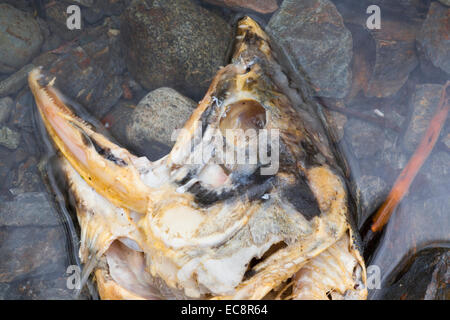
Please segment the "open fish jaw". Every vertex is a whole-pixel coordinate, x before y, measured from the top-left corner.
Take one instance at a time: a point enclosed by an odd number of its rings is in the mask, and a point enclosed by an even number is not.
[[[261,299],[277,292],[294,280],[292,297],[327,297],[326,292],[340,292],[343,297],[365,298],[365,267],[351,235],[353,231],[348,221],[348,201],[344,184],[337,171],[327,145],[310,127],[307,120],[294,107],[291,93],[287,97],[278,85],[280,68],[271,52],[268,37],[252,19],[244,18],[239,22],[235,50],[231,64],[219,70],[204,98],[185,125],[169,155],[155,162],[136,157],[108,140],[76,116],[64,103],[64,99],[42,77],[39,69],[30,72],[29,81],[47,131],[64,158],[64,170],[68,178],[82,232],[80,255],[84,263],[94,268],[101,298],[168,298]],[[268,165],[258,158],[254,164],[217,163],[216,137],[237,150],[249,150],[251,142],[228,139],[225,130],[235,129],[276,130],[279,134],[279,150],[266,146],[273,153],[279,152],[278,169],[269,175],[262,174]],[[302,272],[303,267],[313,268],[325,258],[331,269],[340,265],[341,254],[346,267],[339,273],[325,268],[323,279],[314,272]],[[313,278],[322,295],[304,285]],[[346,287],[332,281],[336,276],[345,277]],[[327,258],[329,249],[339,254],[336,261]],[[196,161],[199,152],[203,152],[200,162]],[[359,291],[353,295],[354,287],[356,282]]]
[[[29,85],[34,96],[40,114],[49,135],[58,149],[89,185],[95,188],[97,192],[104,196],[115,205],[143,213],[147,211],[148,197],[148,187],[143,184],[136,169],[130,164],[134,157],[125,149],[120,148],[98,133],[86,122],[75,115],[71,109],[66,105],[64,97],[52,86],[53,79],[49,83],[42,74],[42,69],[36,68],[29,73]]]

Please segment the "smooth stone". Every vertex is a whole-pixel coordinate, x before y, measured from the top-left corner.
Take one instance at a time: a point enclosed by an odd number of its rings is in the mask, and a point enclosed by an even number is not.
[[[0,228],[0,253],[2,257],[0,260],[0,283],[9,282],[31,276],[58,272],[63,275],[66,269],[67,257],[67,253],[66,240],[63,228],[57,227],[25,227],[21,228]]]
[[[356,119],[349,119],[346,124],[345,129],[345,138],[350,144],[356,157],[359,159],[362,159],[372,157],[379,152],[383,150],[383,144],[379,142],[384,140],[384,133],[382,129],[372,124]]]
[[[227,52],[232,36],[231,27],[222,18],[191,1],[185,0],[146,1],[136,0],[125,10],[121,17],[121,35],[126,48],[126,59],[129,72],[140,84],[148,90],[152,90],[162,87],[170,87],[191,98],[199,100],[203,97],[211,81],[218,69],[226,63]]]
[[[86,299],[90,298],[84,293],[77,298],[75,290],[72,290],[67,287],[67,276],[62,276],[59,274],[44,274],[44,275],[22,279],[7,284],[0,284],[0,298],[7,300],[69,300]],[[2,285],[6,288],[2,291]]]
[[[421,251],[418,254],[411,258],[402,270],[398,270],[398,274],[395,283],[389,285],[373,291],[373,298],[380,300],[449,300],[449,294],[448,286],[449,280],[449,274],[450,250],[443,248],[434,248]]]
[[[151,92],[144,97],[133,111],[130,117],[130,121],[126,129],[128,139],[133,146],[137,148],[141,148],[148,143],[156,143],[157,146],[173,146],[175,142],[173,135],[176,129],[181,129],[188,119],[197,105],[195,102],[170,88],[160,88]],[[161,156],[165,154],[159,154],[159,150],[155,150],[155,155]],[[167,147],[161,151],[171,150]]]
[[[122,58],[121,48],[118,33],[110,32],[108,25],[98,27],[98,32],[103,31],[103,34],[95,39],[75,48],[70,48],[65,55],[57,56],[50,54],[44,54],[37,58],[34,62],[44,64],[44,69],[48,71],[48,80],[56,76],[55,86],[66,96],[84,106],[90,113],[99,118],[103,117],[119,100],[123,94],[122,85],[123,79],[121,75],[125,68],[125,64]]]
[[[360,203],[361,207],[361,216],[358,216],[358,226],[360,229],[367,219],[373,214],[375,209],[379,207],[382,204],[389,192],[389,187],[383,179],[379,177],[375,176],[368,175],[364,175],[357,178],[357,191],[359,194]]]
[[[291,59],[296,69],[303,73],[305,78],[310,80],[314,94],[321,97],[328,97],[341,98],[345,97],[351,86],[352,76],[350,65],[352,58],[352,36],[350,32],[345,26],[341,16],[332,2],[328,0],[306,0],[302,1],[290,0],[285,0],[278,11],[270,19],[267,30],[276,44],[284,50]]]
[[[203,0],[206,2],[216,5],[228,7],[232,9],[238,10],[249,9],[261,13],[266,14],[271,13],[278,9],[278,4],[276,0]]]
[[[5,98],[0,98],[0,124],[7,122],[10,116],[11,112],[14,107],[14,101],[9,97],[3,97]]]
[[[40,29],[39,24],[30,14],[27,14],[7,4],[0,4],[0,73],[8,73],[17,70],[27,63],[34,55],[38,53],[42,45],[44,39]]]
[[[53,206],[53,204],[46,193],[38,192],[30,192],[19,194],[12,200],[8,201],[2,201],[0,204],[0,227],[24,227],[28,226],[43,227],[56,226],[61,225],[61,222],[56,211]]]
[[[450,12],[450,8],[442,5],[436,2],[433,2],[430,7],[428,14],[417,37],[418,48],[421,55],[421,58],[429,62],[436,67],[444,71],[448,74],[450,74],[450,40],[449,36]]]
[[[27,64],[18,71],[13,74],[6,79],[0,82],[0,97],[2,97],[15,94],[27,84],[28,73],[34,68],[34,64]]]
[[[20,132],[15,131],[5,126],[4,126],[0,128],[0,145],[1,145],[9,149],[14,150],[19,146],[21,136]]]
[[[414,93],[411,98],[410,107],[412,111],[411,118],[403,138],[403,146],[406,151],[410,153],[414,152],[421,140],[437,107],[441,96],[442,86],[435,84],[425,84],[423,85],[417,85]]]
[[[83,31],[85,27],[83,16],[81,16],[81,28],[79,31],[78,29],[70,30],[67,26],[67,20],[69,16],[67,12],[67,9],[69,5],[59,1],[50,6],[46,9],[47,23],[52,33],[56,34],[65,41],[71,41],[76,37],[80,36]]]

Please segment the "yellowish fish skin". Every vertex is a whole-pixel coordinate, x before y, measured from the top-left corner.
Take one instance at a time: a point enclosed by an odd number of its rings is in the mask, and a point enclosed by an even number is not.
[[[270,47],[269,38],[253,19],[246,17],[239,21],[235,48],[231,64],[219,70],[204,98],[186,123],[170,154],[155,163],[135,156],[111,142],[74,114],[64,103],[64,98],[48,83],[44,82],[39,68],[29,74],[29,83],[46,129],[62,157],[63,167],[76,202],[77,215],[83,232],[80,253],[83,262],[93,268],[101,299],[147,299],[187,297],[221,299],[261,299],[267,297],[301,299],[363,299],[367,297],[365,265],[355,241],[355,233],[349,221],[348,197],[345,185],[337,170],[327,140],[307,122],[308,116],[293,106],[301,99],[291,92],[287,96],[281,88],[285,80]],[[261,166],[216,165],[211,158],[200,164],[189,162],[196,150],[195,133],[199,126],[222,133],[230,127],[275,129],[279,131],[280,145],[280,166],[277,172],[269,176],[260,176]],[[211,144],[206,133],[202,138],[202,144]]]

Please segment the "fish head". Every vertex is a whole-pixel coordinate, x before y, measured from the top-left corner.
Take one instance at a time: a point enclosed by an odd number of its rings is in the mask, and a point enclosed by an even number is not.
[[[104,262],[96,268],[96,277],[105,298],[113,289],[114,297],[125,288],[136,293],[152,288],[155,283],[163,283],[165,288],[188,297],[224,299],[228,298],[257,299],[269,296],[293,280],[295,274],[334,246],[339,247],[328,255],[348,257],[343,273],[343,285],[331,266],[331,276],[324,288],[339,282],[339,292],[351,291],[355,281],[365,282],[364,264],[353,242],[354,231],[348,221],[348,199],[344,181],[332,165],[332,156],[324,139],[310,123],[311,114],[298,108],[303,99],[291,89],[271,47],[269,38],[253,19],[246,17],[239,21],[234,52],[231,63],[218,71],[206,94],[182,129],[174,133],[175,146],[167,156],[155,162],[135,156],[110,141],[73,113],[50,82],[44,81],[40,69],[30,73],[29,82],[45,126],[66,164],[65,169],[77,202],[77,212],[83,233],[82,245]],[[306,272],[296,278],[306,283],[316,275]]]

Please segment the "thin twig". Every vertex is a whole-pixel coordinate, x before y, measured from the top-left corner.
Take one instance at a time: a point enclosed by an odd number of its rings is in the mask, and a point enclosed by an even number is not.
[[[401,128],[395,124],[392,123],[386,119],[373,116],[366,114],[356,110],[344,107],[341,107],[334,103],[330,103],[328,100],[321,104],[331,110],[362,120],[367,122],[372,123],[378,126],[385,127],[393,130],[400,134]]]
[[[439,104],[419,145],[410,160],[397,179],[388,196],[373,218],[371,228],[372,232],[379,232],[388,221],[394,210],[408,191],[414,179],[431,152],[439,137],[442,128],[445,123],[450,107],[449,99],[447,97],[447,89],[450,85],[450,81],[448,81],[443,88]]]

